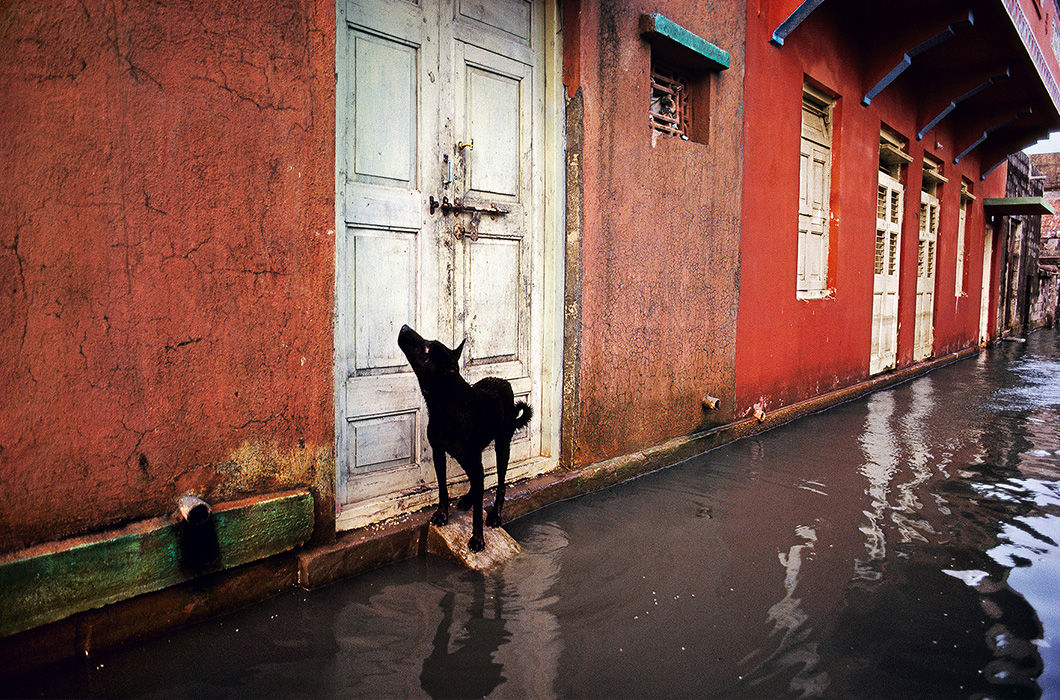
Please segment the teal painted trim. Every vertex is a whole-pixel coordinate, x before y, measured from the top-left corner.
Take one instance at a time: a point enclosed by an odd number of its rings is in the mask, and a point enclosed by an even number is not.
[[[1007,197],[1005,198],[984,198],[983,205],[987,214],[1006,215],[1052,215],[1056,213],[1049,201],[1041,197]]]
[[[660,14],[654,13],[642,15],[641,28],[642,33],[650,36],[663,38],[691,51],[706,60],[713,70],[724,70],[730,67],[731,58],[729,53],[677,24]]]
[[[0,559],[0,636],[5,636],[53,622],[78,613],[175,585],[203,574],[235,567],[289,550],[306,543],[312,533],[314,521],[313,497],[305,490],[241,500],[217,507],[206,525],[189,532],[187,524],[170,517],[153,519],[99,535],[38,546]]]

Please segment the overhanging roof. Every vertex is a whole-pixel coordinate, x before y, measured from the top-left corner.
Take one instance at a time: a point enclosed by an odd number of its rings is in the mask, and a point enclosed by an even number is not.
[[[916,138],[920,140],[941,123],[952,129],[957,140],[954,163],[975,152],[986,174],[1006,159],[1008,155],[1060,128],[1060,68],[1033,31],[1038,17],[1028,17],[1020,0],[862,0],[780,0],[768,20],[776,23],[771,40],[778,48],[798,38],[811,18],[821,16],[828,25],[840,28],[852,46],[859,46],[863,77],[862,104],[870,104],[877,96],[898,86],[916,99],[918,107]]]
[[[1051,215],[1055,213],[1051,204],[1045,199],[1041,197],[1007,197],[1003,198],[985,198],[983,204],[985,214],[989,216]]]

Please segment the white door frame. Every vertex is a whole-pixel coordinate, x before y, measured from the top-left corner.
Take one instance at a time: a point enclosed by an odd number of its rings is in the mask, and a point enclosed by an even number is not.
[[[881,171],[878,176],[877,221],[875,251],[872,320],[869,375],[876,374],[897,367],[898,301],[900,290],[900,269],[901,233],[904,211],[905,196],[904,187],[899,180]]]
[[[535,176],[541,189],[541,211],[535,215],[533,225],[542,227],[543,290],[541,347],[534,350],[541,355],[540,397],[533,408],[541,420],[540,457],[510,466],[508,473],[509,482],[554,470],[559,460],[562,392],[564,254],[562,237],[564,216],[564,100],[562,82],[562,51],[561,20],[557,0],[533,0],[543,4],[543,20],[535,70],[543,70],[542,91],[534,96],[534,108],[542,121],[543,143],[541,151],[542,161]],[[337,55],[336,110],[335,251],[334,352],[333,373],[336,453],[334,482],[337,531],[353,529],[420,509],[435,502],[438,494],[433,480],[419,490],[342,506],[339,498],[342,457],[340,436],[344,434],[346,391],[346,363],[340,352],[341,328],[345,314],[340,305],[339,284],[346,281],[341,267],[346,254],[345,179],[343,128],[348,79],[343,70],[344,55]],[[337,0],[337,32],[346,33],[347,0]],[[337,43],[337,51],[342,51],[341,38]]]
[[[936,294],[936,280],[939,224],[941,216],[940,200],[935,195],[922,191],[921,200],[920,219],[918,229],[918,264],[916,298],[916,313],[914,321],[914,335],[913,360],[917,362],[932,357],[934,342],[934,309]]]
[[[991,325],[989,312],[992,294],[991,282],[992,276],[994,233],[994,226],[987,223],[985,227],[984,241],[983,266],[980,306],[979,344],[984,345],[990,342]]]

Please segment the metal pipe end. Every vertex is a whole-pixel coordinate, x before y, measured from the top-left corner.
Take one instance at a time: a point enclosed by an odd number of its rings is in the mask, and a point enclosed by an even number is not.
[[[212,509],[210,505],[199,497],[193,494],[184,494],[178,500],[178,513],[182,519],[192,525],[201,525],[208,521],[212,513]]]

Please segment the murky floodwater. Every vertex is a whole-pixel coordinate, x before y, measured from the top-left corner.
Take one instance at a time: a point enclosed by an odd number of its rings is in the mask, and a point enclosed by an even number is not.
[[[414,559],[314,592],[295,592],[223,619],[151,643],[45,672],[12,689],[17,694],[168,697],[421,697],[705,697],[1027,697],[1060,695],[1060,335],[1044,331],[908,383],[720,449],[624,485],[544,509],[507,525],[527,551],[495,576],[480,576],[437,559]]]

